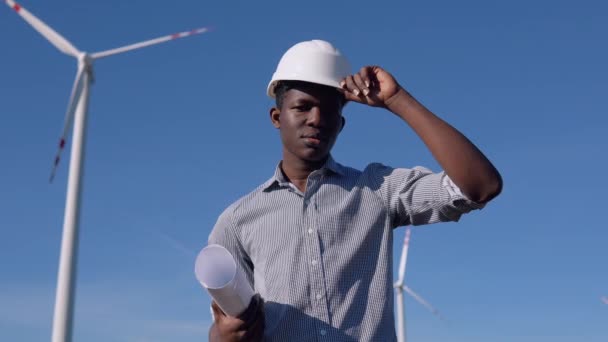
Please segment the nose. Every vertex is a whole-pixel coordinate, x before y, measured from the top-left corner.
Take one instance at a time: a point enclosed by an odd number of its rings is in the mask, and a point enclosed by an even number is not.
[[[322,114],[321,109],[317,106],[315,106],[309,111],[307,119],[307,125],[315,127],[319,127],[322,123]]]

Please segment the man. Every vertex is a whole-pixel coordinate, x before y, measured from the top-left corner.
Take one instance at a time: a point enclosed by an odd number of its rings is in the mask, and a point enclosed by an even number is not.
[[[210,331],[210,341],[247,341],[263,339],[267,341],[392,341],[396,339],[394,326],[392,280],[392,230],[398,226],[426,224],[445,221],[457,221],[462,214],[481,207],[501,192],[502,181],[498,172],[482,153],[462,134],[429,111],[396,82],[393,76],[378,66],[365,66],[352,76],[345,57],[327,41],[314,40],[296,44],[284,54],[268,87],[268,95],[276,98],[276,106],[270,110],[270,121],[280,132],[283,148],[282,159],[271,179],[233,204],[221,214],[208,242],[221,244],[231,252],[258,294],[240,317],[228,317],[213,303],[215,321]],[[345,123],[341,110],[347,101],[385,108],[406,122],[420,137],[445,171],[435,174],[424,168],[397,169],[376,163],[370,164],[362,171],[339,165],[329,153]]]

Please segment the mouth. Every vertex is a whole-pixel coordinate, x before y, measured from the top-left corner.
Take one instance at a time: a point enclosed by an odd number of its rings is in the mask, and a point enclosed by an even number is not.
[[[302,137],[308,146],[309,145],[315,145],[313,146],[319,145],[326,140],[326,138],[319,134],[309,134],[307,135],[303,135]]]

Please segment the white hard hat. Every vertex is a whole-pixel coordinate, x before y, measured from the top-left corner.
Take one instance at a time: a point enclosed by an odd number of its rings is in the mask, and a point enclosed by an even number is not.
[[[340,88],[340,82],[347,76],[351,74],[351,69],[348,61],[331,43],[321,40],[312,40],[298,43],[285,52],[280,61],[267,89],[267,93],[271,98],[275,98],[275,88],[278,82],[282,80],[292,80],[303,81]]]

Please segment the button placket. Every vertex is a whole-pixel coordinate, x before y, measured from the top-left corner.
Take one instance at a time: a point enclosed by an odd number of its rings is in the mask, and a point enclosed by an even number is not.
[[[322,264],[321,248],[321,244],[319,232],[317,225],[317,211],[315,199],[315,193],[320,185],[320,175],[312,173],[309,177],[306,191],[303,200],[303,210],[305,226],[305,241],[308,252],[308,261],[310,292],[310,299],[314,315],[319,321],[317,327],[320,335],[325,336],[328,332],[324,328],[324,324],[329,324],[329,314],[327,304],[323,299],[325,298],[325,282]]]

